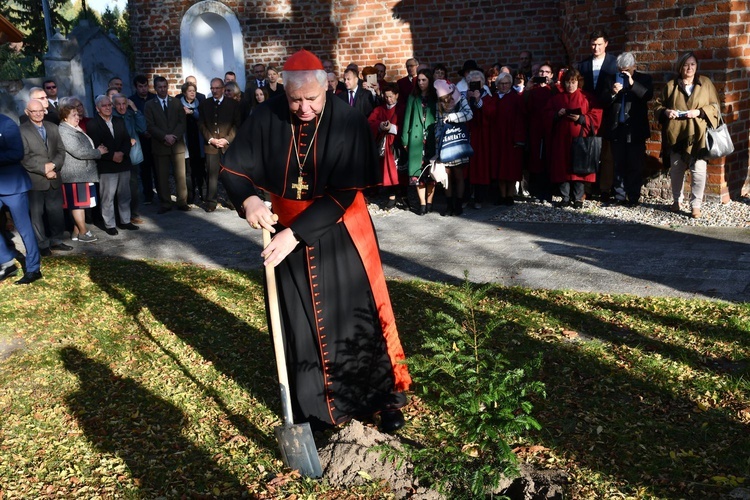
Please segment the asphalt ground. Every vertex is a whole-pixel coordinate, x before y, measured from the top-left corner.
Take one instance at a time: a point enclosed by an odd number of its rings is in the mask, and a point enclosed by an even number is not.
[[[481,210],[470,210],[460,217],[441,217],[437,212],[421,217],[405,210],[373,211],[373,218],[380,244],[385,273],[388,278],[415,279],[454,283],[463,280],[466,271],[471,281],[535,288],[559,289],[645,296],[663,296],[708,298],[739,302],[750,302],[750,228],[668,227],[630,224],[583,224],[492,221],[502,210],[513,210],[508,207],[488,207]],[[100,240],[93,243],[69,242],[76,248],[71,252],[55,252],[56,255],[77,254],[114,256],[129,259],[151,259],[191,263],[212,268],[261,269],[261,232],[250,228],[234,211],[221,207],[211,214],[195,206],[190,212],[171,211],[158,216],[157,205],[147,205],[142,210],[143,223],[138,231],[121,231],[117,236],[108,236],[101,228],[91,227]]]

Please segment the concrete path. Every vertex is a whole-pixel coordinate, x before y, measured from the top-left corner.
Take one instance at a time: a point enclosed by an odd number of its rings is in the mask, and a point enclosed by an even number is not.
[[[375,214],[373,218],[378,232],[386,276],[449,282],[461,281],[467,269],[470,280],[528,287],[660,296],[716,298],[731,301],[750,302],[750,229],[685,227],[676,229],[638,225],[519,223],[492,222],[492,218],[507,207],[491,207],[478,211],[471,210],[461,217],[442,217],[436,213],[420,217],[405,211]],[[260,268],[260,232],[252,229],[232,211],[221,208],[211,214],[197,208],[187,213],[175,211],[158,216],[154,205],[144,207],[144,223],[139,231],[122,231],[114,238],[95,228],[99,241],[89,244],[71,242],[77,249],[72,253],[193,262],[203,266],[245,269]]]

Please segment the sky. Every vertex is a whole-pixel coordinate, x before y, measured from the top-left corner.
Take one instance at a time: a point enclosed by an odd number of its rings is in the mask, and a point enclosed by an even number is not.
[[[127,0],[86,0],[87,6],[93,10],[95,10],[100,13],[103,13],[107,5],[113,10],[115,6],[119,7],[120,11],[124,10],[127,4]]]

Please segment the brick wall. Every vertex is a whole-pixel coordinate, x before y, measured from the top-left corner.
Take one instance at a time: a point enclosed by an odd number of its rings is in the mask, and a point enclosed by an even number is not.
[[[575,55],[584,56],[587,34],[596,29],[606,30],[610,37],[609,51],[616,53],[626,50],[634,53],[640,70],[651,74],[654,79],[656,95],[659,95],[665,83],[675,76],[674,67],[680,52],[693,50],[699,60],[699,71],[710,78],[716,87],[721,100],[724,119],[729,125],[736,148],[736,152],[725,159],[714,160],[709,164],[706,197],[712,201],[726,202],[750,191],[748,148],[748,128],[750,117],[748,83],[750,59],[750,38],[747,33],[750,22],[750,2],[743,1],[659,0],[631,0],[588,2],[565,0],[560,2],[561,18],[560,25],[567,54],[577,47],[585,47]],[[649,166],[653,180],[647,188],[653,193],[669,196],[669,189],[663,173],[659,175],[660,130],[652,117],[652,137],[648,144],[650,157]]]
[[[515,63],[521,50],[532,50],[535,62],[548,59],[556,65],[576,63],[588,55],[588,35],[595,29],[604,29],[610,36],[609,52],[618,53],[626,49],[635,53],[640,70],[652,73],[658,93],[671,74],[680,50],[696,50],[702,72],[711,78],[721,94],[725,120],[729,123],[737,151],[725,160],[716,160],[709,165],[708,199],[725,201],[750,191],[748,148],[748,78],[750,5],[745,1],[661,0],[606,0],[595,2],[576,0],[528,0],[516,2],[468,0],[460,4],[431,0],[230,0],[223,2],[236,13],[243,29],[247,71],[255,63],[281,65],[287,56],[302,47],[338,62],[339,69],[352,61],[363,66],[383,61],[391,78],[403,77],[405,60],[412,55],[429,64],[443,63],[449,68],[449,78],[458,79],[456,72],[466,59],[473,58],[484,68],[495,62]],[[182,16],[195,2],[188,0],[130,0],[128,4],[138,72],[167,76],[174,92],[182,78],[179,33]],[[660,132],[654,125],[649,146],[649,170],[653,172],[652,191],[666,187],[658,158]]]

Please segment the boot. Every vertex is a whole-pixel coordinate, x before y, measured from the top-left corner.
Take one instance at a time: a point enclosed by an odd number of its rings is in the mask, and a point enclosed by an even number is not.
[[[447,198],[446,203],[446,210],[443,215],[446,216],[452,216],[454,212],[454,206],[453,199],[451,198]]]
[[[454,205],[453,215],[461,215],[463,212],[463,206],[461,198],[455,197],[453,199],[453,207]]]

